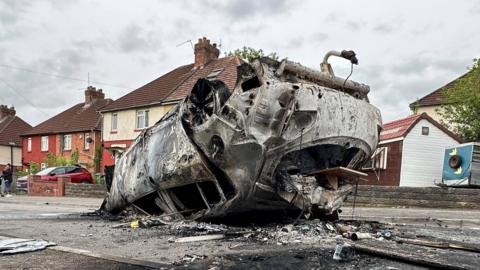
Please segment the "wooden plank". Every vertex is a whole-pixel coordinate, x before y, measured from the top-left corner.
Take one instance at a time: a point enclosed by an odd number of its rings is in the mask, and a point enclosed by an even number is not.
[[[395,259],[421,265],[442,269],[478,269],[478,265],[480,261],[476,253],[457,250],[442,250],[410,244],[400,244],[390,241],[366,240],[352,243],[353,247],[356,251],[383,257]]]

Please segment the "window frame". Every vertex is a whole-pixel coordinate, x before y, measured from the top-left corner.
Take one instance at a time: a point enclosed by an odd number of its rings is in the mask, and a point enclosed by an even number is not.
[[[387,170],[388,154],[388,146],[379,146],[375,151],[367,162],[363,165],[362,170]]]
[[[113,132],[117,131],[118,127],[118,113],[112,113],[111,122],[111,123],[110,127],[112,132]]]
[[[70,134],[64,134],[63,137],[63,143],[62,150],[65,151],[71,151],[72,149],[72,135]],[[66,138],[69,138],[69,144],[68,146],[69,146],[67,149],[67,143],[65,142],[67,142]]]
[[[139,130],[147,128],[149,125],[149,110],[147,109],[143,109],[141,110],[137,110],[136,112],[135,125],[135,129],[137,129]],[[140,120],[140,117],[142,117],[142,120]],[[141,124],[143,125],[140,125]]]
[[[421,131],[421,135],[425,136],[429,136],[429,127],[427,126],[422,126]]]
[[[49,136],[41,136],[41,138],[40,147],[42,152],[48,152],[49,150]],[[45,142],[44,140],[45,138]]]
[[[32,152],[32,139],[33,138],[29,137],[27,139],[27,152]]]
[[[89,132],[85,132],[87,133],[84,133],[84,145],[83,149],[86,150],[90,150],[90,143],[88,143],[87,139],[90,138],[91,138],[91,134]]]

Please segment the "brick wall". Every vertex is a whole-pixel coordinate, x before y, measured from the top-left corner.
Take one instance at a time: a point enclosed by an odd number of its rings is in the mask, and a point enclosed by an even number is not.
[[[71,182],[69,177],[58,177],[56,181],[47,181],[41,180],[41,177],[36,175],[28,175],[28,196],[64,196],[65,192],[65,183]]]
[[[360,186],[359,184],[355,203],[357,206],[376,207],[409,207],[432,208],[447,208],[480,209],[480,189],[454,188],[426,187],[404,187],[382,186]],[[352,205],[354,197],[352,193],[347,199],[347,205]]]
[[[65,186],[65,196],[74,197],[95,197],[102,198],[106,196],[107,191],[104,185],[92,184],[85,184],[67,183]]]

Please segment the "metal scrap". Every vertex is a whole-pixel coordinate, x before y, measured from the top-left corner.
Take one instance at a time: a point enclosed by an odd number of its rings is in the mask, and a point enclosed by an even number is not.
[[[359,178],[359,174],[351,169],[357,169],[369,158],[376,148],[381,127],[380,111],[368,102],[369,86],[336,77],[328,63],[322,63],[322,71],[317,71],[288,60],[280,62],[267,58],[262,58],[250,64],[245,63],[238,67],[236,88],[230,89],[220,80],[199,79],[188,96],[152,127],[145,129],[132,145],[116,162],[109,194],[103,205],[108,212],[117,213],[131,205],[150,215],[156,215],[168,221],[218,217],[256,211],[277,211],[310,217],[336,216],[339,209]],[[336,54],[349,60],[354,64],[358,63],[354,53],[347,51]]]
[[[57,245],[53,242],[39,239],[31,239],[9,238],[2,238],[0,241],[0,255],[9,255],[29,252],[41,250],[45,249],[47,247]]]

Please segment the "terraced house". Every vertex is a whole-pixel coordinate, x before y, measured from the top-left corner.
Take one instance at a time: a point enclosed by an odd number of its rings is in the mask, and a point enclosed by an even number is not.
[[[16,170],[21,169],[22,167],[22,146],[20,134],[21,134],[31,129],[31,126],[23,120],[20,117],[16,116],[16,112],[14,107],[9,107],[5,105],[0,105],[0,170],[1,172],[8,163],[12,164]]]
[[[103,142],[104,146],[103,165],[107,166],[115,164],[115,155],[124,151],[140,133],[144,129],[153,125],[174,106],[188,95],[199,78],[217,79],[224,81],[230,89],[234,88],[237,76],[237,66],[241,65],[241,60],[234,56],[219,58],[220,50],[205,37],[198,40],[194,47],[194,62],[190,64],[181,66],[165,74],[118,99],[101,109],[103,117]]]
[[[101,89],[98,90],[90,85],[85,91],[85,101],[77,104],[66,110],[43,122],[26,132],[22,134],[22,152],[25,166],[27,166],[33,163],[39,164],[41,168],[45,168],[49,165],[45,160],[48,154],[72,159],[72,155],[78,155],[78,163],[87,168],[91,172],[100,172],[101,150],[101,114],[97,111],[111,103],[112,99],[105,99],[105,95]]]

